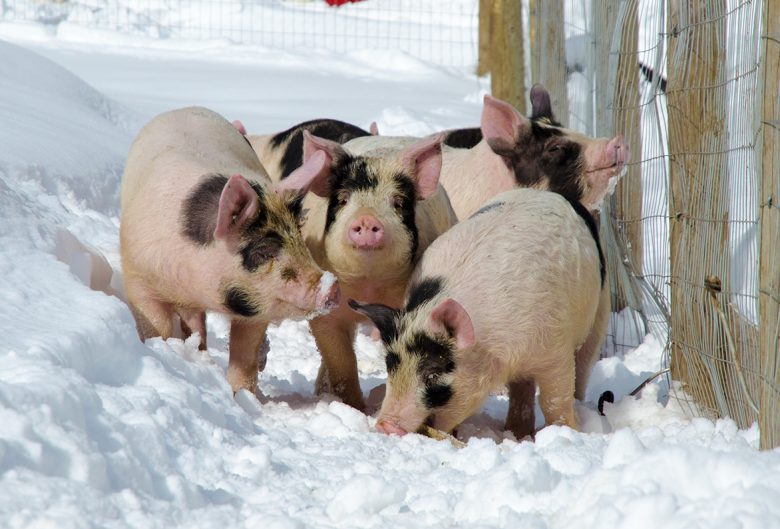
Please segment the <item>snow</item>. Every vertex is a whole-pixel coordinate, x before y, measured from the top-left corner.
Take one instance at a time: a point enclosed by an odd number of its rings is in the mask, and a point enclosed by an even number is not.
[[[145,121],[160,111],[191,104],[204,105],[245,123],[251,134],[281,130],[298,121],[325,115],[367,126],[374,119],[385,134],[415,134],[478,123],[484,83],[465,70],[444,69],[398,52],[362,50],[347,54],[306,51],[281,53],[224,43],[147,42],[69,27],[82,39],[65,38],[40,27],[0,21],[0,49],[0,399],[0,527],[12,529],[75,528],[156,528],[471,527],[763,528],[780,526],[780,450],[758,452],[758,427],[740,431],[732,420],[691,419],[660,376],[633,398],[628,393],[662,367],[662,341],[650,335],[635,350],[600,361],[594,369],[586,402],[577,405],[583,432],[554,426],[539,430],[534,441],[518,442],[501,429],[507,404],[505,395],[493,395],[480,413],[458,429],[465,448],[411,434],[400,438],[375,432],[375,419],[313,392],[320,357],[304,322],[287,322],[271,329],[269,362],[259,381],[260,398],[243,391],[234,397],[227,382],[227,325],[223,319],[209,315],[209,351],[198,351],[198,338],[140,341],[122,295],[118,248],[118,186],[129,143]],[[368,335],[357,333],[361,385],[373,412],[379,406],[385,373],[381,351]],[[608,388],[617,396],[600,417],[594,408],[597,397]]]

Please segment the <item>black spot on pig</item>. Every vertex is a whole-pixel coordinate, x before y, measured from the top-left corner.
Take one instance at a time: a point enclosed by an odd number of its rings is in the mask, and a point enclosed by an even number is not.
[[[303,131],[307,130],[316,136],[334,141],[341,144],[358,137],[369,136],[370,133],[354,125],[334,119],[318,119],[301,123],[275,135],[270,140],[270,145],[275,148],[284,148],[281,163],[281,178],[285,178],[301,165],[303,160]]]
[[[540,187],[560,194],[571,201],[580,201],[583,195],[583,183],[585,176],[585,164],[583,148],[580,144],[568,138],[560,128],[549,124],[547,119],[531,121],[531,137],[523,138],[514,148],[494,148],[495,152],[503,157],[508,166],[513,171],[518,187]]]
[[[248,293],[241,289],[236,287],[232,287],[225,290],[223,305],[230,311],[241,316],[248,317],[252,317],[260,313],[257,308],[251,301],[251,299]]]
[[[442,277],[431,277],[424,279],[418,283],[410,287],[410,291],[407,303],[406,302],[405,312],[411,312],[415,310],[425,303],[432,300],[438,294],[442,291],[444,281]]]
[[[385,357],[386,366],[388,375],[393,374],[397,369],[400,363],[400,356],[392,350],[388,350]]]
[[[281,251],[283,246],[282,238],[277,234],[273,232],[269,232],[263,234],[257,233],[249,239],[240,251],[244,268],[250,272],[254,272],[262,265],[267,263],[273,259],[277,258]]]
[[[341,158],[336,166],[332,169],[330,177],[330,194],[326,216],[325,231],[327,233],[339,212],[347,203],[352,193],[358,191],[367,191],[378,187],[379,181],[373,167],[363,157],[355,157],[347,155]]]
[[[352,309],[366,316],[375,324],[379,331],[381,339],[385,344],[389,344],[396,339],[398,335],[397,318],[399,312],[398,310],[382,304],[363,304],[352,299],[347,302]]]
[[[418,372],[422,377],[424,381],[430,380],[432,375],[438,376],[444,374],[454,371],[455,367],[452,345],[446,341],[439,340],[431,337],[423,333],[415,333],[410,343],[407,344],[407,349],[410,354],[420,357],[418,365]]]
[[[456,129],[445,132],[442,141],[444,145],[455,148],[469,149],[474,147],[481,141],[483,137],[481,129],[478,126],[473,128]]]
[[[180,220],[183,235],[195,243],[201,245],[206,245],[215,240],[213,236],[216,225],[219,202],[221,194],[228,180],[224,175],[216,174],[206,174],[192,190],[182,204],[180,215]]]
[[[600,240],[599,230],[593,215],[589,212],[587,208],[578,201],[569,200],[570,204],[578,214],[585,222],[595,242],[598,252],[600,264],[600,269],[601,285],[603,286],[605,279],[605,258],[601,247]]]
[[[290,267],[286,267],[282,270],[281,275],[282,279],[286,281],[295,281],[298,277],[298,273],[294,268]]]
[[[437,384],[426,387],[424,396],[426,408],[431,409],[441,407],[447,404],[453,395],[453,391],[451,385],[440,384]]]
[[[396,210],[400,217],[403,225],[410,236],[411,241],[409,257],[411,261],[415,258],[419,242],[419,233],[416,224],[416,217],[415,213],[416,201],[416,190],[412,178],[404,174],[399,174],[395,176],[395,184],[399,201]]]
[[[479,215],[501,207],[505,205],[505,202],[496,202],[491,204],[484,206],[472,214],[469,218],[475,217]]]

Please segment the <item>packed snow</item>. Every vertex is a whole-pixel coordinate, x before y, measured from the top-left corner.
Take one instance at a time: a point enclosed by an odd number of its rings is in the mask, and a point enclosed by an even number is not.
[[[126,153],[135,134],[155,113],[195,103],[244,122],[251,133],[271,132],[312,117],[335,117],[366,127],[374,119],[386,134],[417,134],[478,123],[481,98],[488,86],[464,68],[442,68],[400,52],[363,50],[352,53],[278,52],[218,42],[163,42],[69,28],[64,36],[39,26],[0,21],[0,150],[0,490],[0,527],[11,529],[226,527],[269,529],[350,527],[395,528],[463,527],[478,528],[755,528],[780,527],[780,450],[758,452],[758,427],[740,431],[732,420],[691,419],[661,376],[648,384],[636,398],[628,394],[663,365],[660,339],[649,334],[635,350],[600,361],[593,370],[587,401],[577,405],[583,432],[552,426],[539,430],[534,440],[516,440],[501,430],[508,402],[502,394],[492,396],[481,412],[458,429],[464,448],[412,434],[400,438],[375,432],[375,419],[329,398],[313,395],[319,357],[305,322],[287,322],[271,329],[268,364],[259,381],[261,396],[242,392],[234,397],[225,379],[227,323],[210,315],[209,351],[198,351],[198,338],[140,341],[123,297],[118,252],[118,189]],[[357,334],[361,384],[372,412],[379,406],[385,374],[381,350],[368,334]],[[599,416],[595,402],[605,389],[617,397]]]

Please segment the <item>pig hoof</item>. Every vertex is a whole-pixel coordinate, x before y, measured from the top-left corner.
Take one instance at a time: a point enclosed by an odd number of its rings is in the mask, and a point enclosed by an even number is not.
[[[597,406],[599,414],[602,416],[604,416],[603,410],[605,402],[614,403],[614,393],[608,390],[602,393],[599,398]]]

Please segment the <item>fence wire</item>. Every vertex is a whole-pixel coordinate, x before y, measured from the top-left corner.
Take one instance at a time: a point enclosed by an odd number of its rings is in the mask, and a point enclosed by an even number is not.
[[[614,310],[627,306],[642,314],[641,320],[651,331],[667,329],[672,378],[680,383],[675,394],[697,414],[732,417],[741,428],[760,421],[763,448],[780,444],[778,372],[778,326],[780,217],[775,208],[780,178],[774,158],[767,163],[767,152],[778,152],[776,128],[778,113],[777,77],[767,79],[765,58],[777,65],[778,41],[762,36],[779,28],[777,6],[771,20],[762,20],[762,11],[778,4],[772,0],[731,0],[658,2],[654,0],[609,0],[589,2],[573,0],[566,15],[589,23],[567,26],[568,38],[580,39],[586,45],[576,72],[584,79],[568,81],[580,83],[579,101],[573,101],[571,119],[596,135],[625,134],[632,149],[632,164],[602,215],[602,228],[610,256]]]
[[[401,50],[421,59],[446,66],[470,66],[476,62],[478,9],[475,0],[374,0],[331,6],[323,0],[129,0],[122,2],[102,0],[45,1],[39,0],[0,0],[0,18],[41,22],[63,30],[74,28],[88,28],[158,39],[225,40],[235,43],[283,50],[296,49],[323,50],[342,53],[369,48]]]

